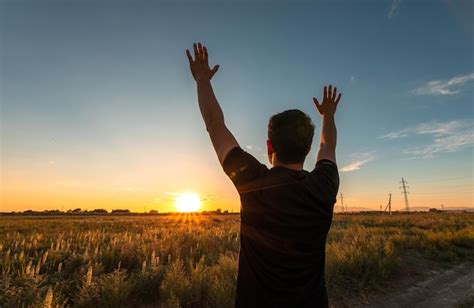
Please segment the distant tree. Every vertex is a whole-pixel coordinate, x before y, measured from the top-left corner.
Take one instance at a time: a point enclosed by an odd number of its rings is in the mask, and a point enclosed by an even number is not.
[[[57,210],[44,210],[43,213],[58,213],[61,211]]]
[[[223,213],[224,214],[228,214],[230,212],[228,210],[224,210]]]
[[[107,210],[103,209],[93,209],[95,210],[91,211],[91,213],[98,214],[107,214],[108,212]]]
[[[151,210],[150,209],[149,214],[157,214],[160,213],[156,210]]]
[[[130,210],[126,209],[113,209],[112,212],[112,214],[130,214]]]
[[[219,214],[223,213],[222,212],[222,210],[220,209],[216,209],[216,213]]]
[[[81,208],[77,208],[71,211],[74,213],[78,213],[82,212],[82,209]]]

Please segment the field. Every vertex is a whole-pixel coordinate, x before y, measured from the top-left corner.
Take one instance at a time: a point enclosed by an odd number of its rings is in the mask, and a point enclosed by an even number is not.
[[[79,307],[227,307],[232,306],[234,300],[239,242],[239,215],[192,215],[178,214],[166,216],[31,217],[0,217],[0,307],[24,307],[31,306],[54,307],[72,306]],[[409,256],[435,261],[446,266],[474,261],[474,215],[465,213],[418,213],[389,215],[371,214],[356,214],[336,215],[328,239],[327,249],[326,280],[331,302],[345,305],[350,301],[385,288],[404,273],[405,259]]]

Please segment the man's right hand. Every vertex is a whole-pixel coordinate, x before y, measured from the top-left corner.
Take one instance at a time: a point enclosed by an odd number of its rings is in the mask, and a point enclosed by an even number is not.
[[[335,86],[333,91],[332,89],[332,85],[329,85],[329,87],[325,86],[324,89],[322,103],[318,103],[320,102],[315,98],[317,97],[313,97],[313,101],[317,109],[321,115],[334,115],[336,111],[337,107],[337,105],[341,97],[341,93],[337,97],[337,89]]]
[[[336,163],[336,153],[335,153],[337,141],[337,133],[334,116],[339,101],[341,97],[341,94],[337,95],[337,88],[332,89],[331,85],[328,87],[324,86],[323,98],[321,103],[315,98],[313,98],[314,103],[319,112],[322,116],[322,123],[320,147],[317,157],[317,161],[324,159],[326,159]]]
[[[209,67],[208,60],[208,55],[207,48],[199,43],[198,44],[194,43],[193,45],[194,51],[194,57],[195,57],[194,61],[189,51],[190,50],[186,50],[186,54],[188,58],[190,66],[191,72],[196,82],[203,81],[210,81],[219,68],[219,65],[215,65],[212,69]]]

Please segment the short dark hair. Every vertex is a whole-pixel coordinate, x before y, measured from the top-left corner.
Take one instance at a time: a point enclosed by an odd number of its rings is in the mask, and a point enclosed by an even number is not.
[[[270,118],[268,126],[268,137],[279,161],[283,163],[300,163],[304,162],[305,158],[309,151],[311,146],[315,127],[310,117],[302,111],[296,109],[292,109],[274,115]]]

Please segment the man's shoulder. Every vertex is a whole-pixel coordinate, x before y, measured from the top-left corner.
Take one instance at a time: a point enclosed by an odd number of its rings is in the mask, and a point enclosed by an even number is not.
[[[226,156],[223,162],[223,167],[224,171],[229,177],[240,192],[245,187],[256,185],[255,184],[256,179],[263,177],[268,171],[268,167],[260,162],[253,156],[249,153],[245,151],[239,146],[238,146],[231,149]]]

